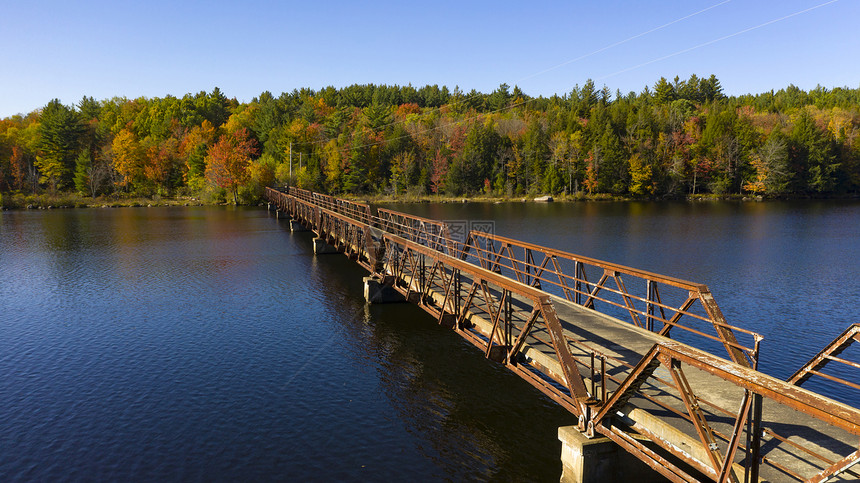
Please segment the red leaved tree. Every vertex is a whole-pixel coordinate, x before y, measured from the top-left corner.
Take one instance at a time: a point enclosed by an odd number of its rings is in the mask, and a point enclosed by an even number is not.
[[[207,180],[219,187],[227,189],[233,196],[234,204],[238,204],[238,186],[249,182],[249,173],[247,169],[250,163],[251,157],[258,152],[257,144],[255,140],[251,138],[246,128],[241,128],[229,134],[221,135],[216,143],[209,148],[207,154],[205,175]]]
[[[448,158],[443,154],[441,149],[437,149],[432,162],[432,170],[430,177],[431,191],[435,194],[440,194],[443,189],[447,179],[448,165]]]
[[[19,190],[23,190],[27,171],[27,167],[22,147],[16,146],[12,146],[12,153],[10,159],[11,171],[13,182],[13,188]]]
[[[585,158],[586,172],[584,183],[586,189],[591,196],[598,189],[598,167],[593,154],[590,150],[586,159]]]

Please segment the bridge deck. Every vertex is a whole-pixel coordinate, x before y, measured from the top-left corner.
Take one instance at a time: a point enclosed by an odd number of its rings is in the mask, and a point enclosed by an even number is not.
[[[761,466],[760,481],[784,481],[788,476],[787,470],[797,475],[808,475],[817,473],[827,466],[822,460],[807,453],[804,448],[815,448],[814,452],[833,463],[857,447],[857,436],[771,400],[766,400],[762,413],[762,456],[769,464]],[[612,394],[656,343],[665,337],[579,305],[557,296],[552,296],[554,307],[564,330],[565,338],[584,378],[591,378],[591,353],[606,354],[607,393]],[[707,464],[708,458],[694,426],[686,417],[687,410],[668,369],[661,366],[643,386],[642,392],[651,398],[633,397],[622,411],[635,430],[655,432],[682,451]],[[703,410],[708,423],[722,444],[730,437],[744,394],[743,389],[726,383],[723,379],[693,367],[685,367],[684,372]],[[555,377],[555,381],[563,381],[562,370],[546,327],[536,326],[530,331],[523,354]],[[479,333],[482,339],[488,338],[493,326],[488,305],[479,301],[470,312],[471,331]],[[530,301],[514,296],[512,320],[516,333],[526,324],[531,306]],[[860,475],[850,471],[830,481],[856,481]],[[440,286],[429,293],[437,305],[441,305],[444,295]],[[472,280],[464,275],[460,296],[465,300]],[[598,367],[595,382],[599,394],[601,380]],[[743,469],[736,463],[736,474],[743,480]],[[491,289],[491,296],[498,299],[501,295],[500,291]]]
[[[558,298],[555,308],[570,339],[586,340],[592,348],[635,365],[661,337],[656,334],[593,312]],[[814,418],[767,399],[762,410],[762,427],[805,447],[814,446],[818,448],[818,453],[832,461],[837,461],[857,446],[857,436],[822,423]],[[685,374],[702,405],[711,428],[727,437],[732,434],[734,420],[744,394],[742,389],[727,384],[720,378],[698,369],[690,367],[685,369]],[[642,391],[653,397],[657,402],[640,397],[632,398],[628,407],[644,410],[664,424],[679,430],[688,438],[679,435],[669,438],[689,452],[698,454],[699,459],[703,454],[694,450],[701,447],[694,425],[679,415],[687,413],[683,400],[674,392],[666,392],[666,385],[653,380]],[[819,472],[826,465],[789,443],[780,441],[769,434],[762,441],[764,457],[801,475]],[[772,465],[764,465],[760,476],[768,481],[781,481],[787,478]],[[630,372],[630,368],[617,363],[610,363],[606,369],[618,380],[623,380]],[[627,411],[629,417],[645,427],[655,426],[650,419],[637,417],[640,413]],[[669,383],[673,380],[667,368],[659,367],[653,376]],[[610,393],[617,388],[617,382],[609,382]],[[543,345],[543,351],[548,357],[554,352]],[[856,475],[845,475],[848,480],[856,480]],[[576,351],[576,347],[571,344],[571,350]],[[578,355],[587,356],[582,350]],[[669,407],[660,407],[659,402]]]
[[[727,324],[706,286],[479,233],[465,251],[454,246],[443,223],[394,212],[381,212],[377,220],[369,206],[294,189],[296,196],[270,190],[266,194],[308,227],[407,297],[468,340],[578,416],[581,430],[591,435],[605,435],[673,481],[743,481],[746,472],[758,473],[760,481],[851,481],[860,479],[860,472],[851,468],[860,458],[860,410],[755,371],[750,365],[757,355],[758,337],[754,349],[737,344],[733,331],[758,336]],[[668,331],[677,327],[681,317],[714,325],[718,337],[691,331],[722,342],[734,363],[667,338]],[[575,290],[577,303],[540,290],[538,282],[556,283],[537,274],[549,271],[568,296]],[[632,319],[625,322],[589,306],[596,299],[630,313]],[[641,296],[628,291],[620,276],[647,281],[648,294]],[[745,448],[756,448],[754,434],[761,434],[760,466],[745,460]],[[599,282],[587,281],[582,265],[603,273]],[[667,301],[666,290],[681,290],[681,305]],[[573,263],[576,275],[564,274],[561,266],[565,261]],[[649,330],[655,321],[663,324],[663,335]],[[701,303],[699,316],[687,309]],[[614,303],[603,293],[620,297]]]

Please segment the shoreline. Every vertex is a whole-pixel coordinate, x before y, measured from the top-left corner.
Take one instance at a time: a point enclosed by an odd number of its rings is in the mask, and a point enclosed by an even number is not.
[[[3,202],[0,206],[0,211],[23,210],[45,210],[83,208],[111,208],[130,207],[185,206],[224,205],[224,203],[205,202],[196,197],[187,196],[167,197],[145,197],[137,196],[125,198],[105,197],[90,198],[72,194],[66,195],[61,194],[55,195],[44,194],[38,195],[23,195],[19,194],[11,195],[7,193],[0,198]]]
[[[337,195],[339,197],[353,201],[359,201],[369,203],[492,203],[536,203],[540,204],[551,203],[598,202],[630,202],[634,201],[659,203],[664,202],[724,202],[728,201],[739,202],[796,201],[851,201],[860,199],[860,195],[855,194],[842,196],[778,196],[744,195],[737,194],[725,195],[702,194],[679,197],[649,198],[642,198],[607,195],[585,196],[551,196],[549,200],[542,199],[545,195],[535,196],[500,197],[492,196],[465,196],[455,197],[449,196],[363,195]]]
[[[784,196],[772,197],[756,195],[690,195],[683,197],[659,198],[636,198],[608,195],[586,196],[564,196],[552,197],[548,200],[531,196],[506,197],[490,196],[462,196],[424,195],[420,196],[398,195],[342,195],[338,197],[354,201],[376,204],[401,203],[405,204],[418,203],[531,203],[542,204],[551,203],[602,202],[715,202],[818,201],[855,201],[860,199],[860,195],[816,197],[812,196]],[[0,211],[84,208],[155,207],[176,206],[233,206],[228,202],[204,201],[199,197],[187,196],[163,197],[159,196],[147,197],[136,196],[127,198],[107,197],[90,198],[72,194],[68,195],[27,195],[6,193],[0,200]],[[235,206],[265,206],[265,201],[261,198],[255,202]]]

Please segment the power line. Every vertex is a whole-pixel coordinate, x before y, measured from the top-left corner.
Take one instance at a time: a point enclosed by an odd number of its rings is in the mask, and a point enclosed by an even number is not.
[[[738,31],[734,33],[669,54],[651,60],[610,74],[597,79],[602,80],[652,64],[673,57],[731,38],[794,17],[831,4],[835,3],[840,0],[831,0],[812,7],[775,19],[765,22],[761,24]]]
[[[595,79],[599,81],[627,72],[725,40],[744,34],[817,9],[835,3],[840,0],[831,0],[739,31],[663,56]],[[525,79],[533,77],[596,54],[643,36],[707,11],[729,2],[731,0],[725,0],[720,3],[649,30],[590,53],[584,55],[524,78]],[[415,134],[421,134],[471,121],[487,115],[515,108],[537,100],[537,97],[513,104],[496,110],[479,114],[470,118],[460,120],[455,122],[426,129]],[[351,148],[355,149],[374,146],[398,140],[411,136],[410,133],[396,138],[358,145]],[[407,121],[400,121],[382,126],[382,128],[403,123]],[[324,141],[317,141],[310,144],[328,142],[332,138],[328,138]],[[428,113],[434,112],[440,108],[435,108]],[[462,102],[471,98],[465,98]]]
[[[529,75],[514,82],[515,85],[520,82],[533,78],[564,66],[587,58],[603,52],[658,31],[675,24],[691,18],[726,4],[732,0],[724,0],[715,4],[703,9],[678,18],[669,22],[608,45],[596,50],[535,73]],[[479,93],[459,100],[457,102],[466,102],[484,94]],[[407,122],[405,121],[396,121],[379,127],[382,129]],[[442,107],[438,107],[429,110],[421,114],[429,114],[438,111]],[[319,144],[327,142],[332,138],[328,138],[324,140],[316,141],[309,144]]]
[[[718,7],[730,2],[732,0],[726,0],[685,16],[662,25],[638,34],[583,55],[525,77],[516,82],[530,79],[537,76],[592,56],[649,34],[660,30],[672,25]]]

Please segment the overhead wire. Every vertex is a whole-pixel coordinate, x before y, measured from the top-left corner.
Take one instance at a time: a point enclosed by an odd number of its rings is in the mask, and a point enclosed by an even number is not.
[[[786,20],[838,2],[840,0],[831,0],[816,5],[730,34],[635,65],[595,79],[602,80],[680,55]],[[662,29],[730,2],[732,0],[725,0],[711,6],[693,13],[604,47],[523,78],[518,81],[526,80],[605,51]],[[539,99],[540,97],[523,100],[492,111],[486,112],[448,124],[433,127],[414,133],[420,134],[454,126],[480,118],[484,116],[516,108]],[[411,136],[411,133],[393,138],[352,146],[353,149],[358,148],[370,147],[391,142]],[[405,123],[406,119],[381,126],[383,128]],[[463,102],[484,94],[477,94],[470,97],[458,101]],[[315,144],[329,142],[332,138],[310,143]],[[440,107],[428,111],[431,113],[441,109]]]
[[[605,46],[593,51],[527,76],[515,81],[515,85],[519,82],[533,78],[569,64],[577,62],[663,29],[726,4],[732,0],[724,0],[710,6],[624,39]],[[419,132],[419,134],[470,121],[485,115],[515,108],[538,98],[528,100],[508,106],[470,118],[460,120],[455,123],[432,128]],[[365,144],[357,147],[368,147],[404,138],[407,136],[398,136],[397,138]],[[385,124],[379,127],[382,129],[406,123],[406,119]],[[479,93],[455,101],[462,103],[484,95]],[[327,138],[323,140],[314,141],[308,144],[315,145],[329,142],[333,138]],[[426,111],[422,113],[426,115],[441,110],[441,106]]]
[[[708,7],[681,17],[661,25],[616,42],[556,65],[529,75],[514,81],[514,85],[546,73],[569,64],[580,61],[647,35],[658,31],[675,24],[701,14],[730,2],[732,0],[724,0]],[[459,102],[466,102],[482,95],[481,93],[476,94],[457,101]],[[380,126],[383,128],[399,124],[406,121],[398,121]],[[438,107],[428,111],[428,113],[432,113],[442,108]]]
[[[755,26],[744,29],[691,47],[674,52],[628,68],[620,70],[597,79],[595,80],[602,80],[627,72],[673,57],[735,37],[770,25],[799,15],[804,14],[822,7],[838,2],[840,0],[832,0],[792,13],[788,15],[759,24]]]
[[[584,59],[639,38],[652,33],[656,32],[672,25],[693,17],[723,5],[730,2],[732,0],[725,0],[698,11],[682,17],[654,28],[627,38],[596,50],[530,75],[518,80],[517,82],[530,79],[567,65]]]

